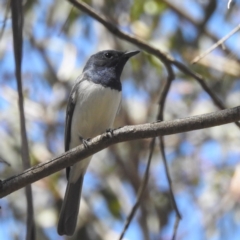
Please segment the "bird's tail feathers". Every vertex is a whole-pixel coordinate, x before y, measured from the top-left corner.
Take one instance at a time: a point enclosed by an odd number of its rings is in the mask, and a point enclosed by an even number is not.
[[[69,181],[68,182],[67,188],[65,194],[59,218],[58,227],[58,234],[61,235],[66,235],[70,236],[74,233],[76,226],[79,210],[80,201],[82,186],[83,182],[84,174],[82,174],[79,179],[75,182],[74,183]]]

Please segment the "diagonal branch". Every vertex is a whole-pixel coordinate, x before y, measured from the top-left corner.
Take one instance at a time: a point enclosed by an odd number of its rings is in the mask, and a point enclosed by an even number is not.
[[[224,104],[222,102],[213,91],[209,88],[204,79],[201,75],[194,72],[190,69],[185,66],[185,65],[178,61],[173,61],[172,63],[180,70],[184,73],[192,77],[197,80],[197,81],[208,94],[209,95],[216,106],[221,109],[225,109],[226,108]],[[240,129],[240,123],[237,121],[235,123]]]
[[[211,52],[216,48],[221,45],[229,38],[233,35],[240,30],[240,23],[238,26],[234,28],[234,29],[221,39],[214,44],[208,49],[201,54],[195,57],[191,62],[191,64],[195,64],[196,63],[207,55]]]
[[[120,30],[118,27],[111,23],[111,21],[107,19],[102,15],[99,13],[95,12],[93,8],[92,8],[87,4],[81,1],[73,0],[67,0],[71,3],[78,9],[81,10],[86,13],[99,22],[104,26],[112,33],[118,37],[131,43],[143,49],[149,53],[154,55],[160,59],[165,63],[170,61],[173,60],[172,58],[165,53],[162,52],[158,49],[150,45],[146,42],[135,37]]]
[[[162,0],[165,4],[177,14],[181,17],[185,19],[191,23],[196,26],[200,26],[198,25],[202,23],[198,20],[197,20],[182,9],[176,4],[172,1],[168,0]],[[213,40],[213,42],[217,42],[219,40],[217,36],[211,31],[206,28],[203,28],[202,30],[205,35],[209,37],[209,38]],[[223,46],[225,47],[221,49],[228,55],[231,55],[233,52],[233,50],[228,48],[228,46]],[[237,58],[235,59],[239,64],[240,62],[240,61],[239,57],[235,56]]]
[[[26,170],[22,173],[16,176],[0,181],[0,198],[5,196],[32,183],[74,164],[79,161],[102,150],[107,147],[114,144],[126,141],[149,138],[160,136],[168,135],[190,131],[202,129],[221,125],[234,122],[240,120],[240,106],[237,107],[223,110],[207,114],[169,121],[143,124],[139,125],[127,126],[114,130],[112,137],[107,133],[98,136],[89,141],[89,147],[86,149],[81,145],[47,162],[39,164]]]
[[[150,143],[150,151],[147,163],[147,166],[144,175],[143,181],[138,192],[136,201],[134,205],[131,210],[131,211],[126,220],[125,223],[124,227],[120,235],[119,240],[122,240],[126,231],[128,228],[139,206],[148,182],[149,177],[149,173],[152,157],[154,149],[155,143],[156,138],[154,137]]]

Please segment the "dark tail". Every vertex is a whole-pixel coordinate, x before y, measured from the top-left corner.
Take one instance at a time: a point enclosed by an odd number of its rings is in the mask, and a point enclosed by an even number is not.
[[[79,210],[80,201],[82,186],[84,176],[82,175],[78,180],[77,182],[73,183],[72,184],[69,180],[68,183],[67,188],[66,190],[64,199],[60,214],[58,225],[58,234],[61,235],[66,235],[70,236],[74,233],[76,226]]]

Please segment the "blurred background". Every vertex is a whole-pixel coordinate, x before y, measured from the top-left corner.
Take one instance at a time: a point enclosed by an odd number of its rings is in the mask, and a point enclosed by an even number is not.
[[[60,155],[64,150],[64,124],[67,99],[73,84],[90,55],[105,49],[134,50],[139,48],[113,36],[101,25],[83,12],[74,8],[65,0],[25,0],[24,5],[24,25],[23,66],[22,73],[24,89],[26,120],[32,166]],[[104,15],[122,30],[132,34],[176,58],[204,77],[208,85],[229,108],[239,105],[240,99],[240,36],[239,32],[196,64],[190,65],[193,58],[207,49],[218,40],[227,34],[240,23],[240,0],[233,1],[229,10],[227,0],[170,0],[121,0],[94,0],[85,2]],[[166,153],[176,200],[183,218],[178,229],[177,239],[197,240],[204,239],[240,239],[240,130],[234,123],[223,126],[165,137]],[[65,171],[58,172],[33,184],[33,197],[37,235],[36,239],[45,240],[79,239],[90,240],[117,240],[134,202],[143,177],[149,152],[150,139],[123,143],[112,146],[95,155],[85,176],[77,230],[72,238],[58,236],[56,227],[66,185]],[[12,33],[11,13],[8,0],[1,0],[0,6],[0,178],[4,179],[22,172],[20,133]],[[122,77],[123,93],[122,108],[115,121],[115,127],[156,121],[159,97],[167,76],[166,70],[159,60],[144,51],[129,61],[124,70]],[[167,240],[172,238],[175,215],[170,203],[168,186],[158,145],[156,145],[150,172],[149,182],[139,209],[125,236],[125,240]],[[210,98],[195,80],[174,69],[177,74],[166,100],[164,120],[175,119],[219,110]],[[0,200],[0,239],[16,240],[25,238],[26,205],[25,191],[21,189]]]

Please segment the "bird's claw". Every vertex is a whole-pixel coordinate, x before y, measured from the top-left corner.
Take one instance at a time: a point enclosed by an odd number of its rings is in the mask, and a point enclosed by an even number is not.
[[[81,136],[79,136],[79,140],[81,141],[85,148],[89,148],[89,143],[88,143],[90,139],[91,138],[85,139]]]
[[[111,135],[109,136],[113,136],[113,131],[115,130],[111,128],[107,128],[109,129],[106,129],[106,132],[108,136]]]

